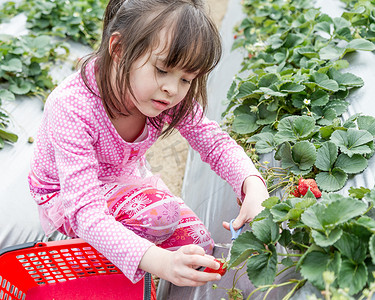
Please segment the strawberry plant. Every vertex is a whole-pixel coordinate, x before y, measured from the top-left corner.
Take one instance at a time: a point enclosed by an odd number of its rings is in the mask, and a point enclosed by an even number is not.
[[[317,201],[312,192],[308,191],[304,197],[300,198],[292,197],[283,202],[277,197],[272,197],[263,202],[264,211],[255,218],[251,225],[252,230],[242,233],[234,242],[228,267],[232,268],[247,260],[247,276],[257,288],[253,293],[270,287],[274,288],[273,283],[276,276],[294,266],[303,279],[297,278],[286,283],[294,285],[293,292],[307,280],[319,289],[324,291],[325,287],[322,275],[327,270],[335,273],[335,279],[331,285],[336,288],[348,289],[350,295],[354,295],[375,281],[372,273],[375,269],[375,223],[374,219],[375,189],[370,190],[362,188],[358,189],[352,188],[348,197],[335,193],[323,193],[321,200]],[[278,244],[285,248],[286,252],[277,252]],[[282,267],[278,272],[278,265]]]
[[[323,191],[339,191],[345,184],[349,175],[360,173],[367,167],[367,161],[374,153],[374,132],[372,128],[375,118],[370,116],[356,115],[343,122],[341,117],[349,105],[347,98],[351,90],[363,86],[363,80],[354,74],[341,71],[350,64],[345,59],[345,54],[356,51],[374,51],[375,46],[372,40],[366,39],[373,28],[373,3],[363,7],[357,4],[354,13],[345,13],[342,17],[332,18],[315,8],[312,2],[303,0],[281,1],[249,0],[244,2],[245,11],[250,15],[237,28],[234,48],[243,47],[250,52],[251,58],[244,58],[243,69],[251,72],[244,79],[237,75],[228,93],[229,104],[225,113],[227,130],[245,148],[253,147],[260,154],[274,152],[282,167],[295,175],[314,178]],[[367,22],[358,23],[359,17],[367,16]]]
[[[15,10],[19,13],[24,12],[27,17],[27,27],[35,34],[45,34],[58,36],[64,38],[66,37],[75,41],[94,46],[102,34],[100,25],[104,12],[107,1],[102,0],[98,1],[88,0],[73,1],[59,0],[54,1],[38,0],[32,0],[30,1],[22,1],[16,6],[11,2],[5,5],[1,11],[3,15],[6,15],[6,10],[13,15]],[[12,6],[12,10],[8,9]]]
[[[341,17],[332,18],[315,7],[313,1],[303,0],[244,0],[243,5],[247,17],[236,27],[233,48],[242,48],[249,53],[243,61],[241,70],[234,80],[227,94],[228,106],[224,113],[226,130],[245,150],[253,160],[265,179],[270,193],[278,191],[281,196],[268,198],[262,205],[266,208],[251,224],[252,229],[242,234],[234,243],[228,269],[233,268],[242,263],[246,264],[248,278],[257,288],[248,296],[248,300],[258,291],[268,290],[265,295],[278,286],[292,285],[291,289],[284,299],[288,299],[307,281],[323,292],[327,287],[322,275],[326,271],[335,274],[330,286],[335,295],[344,292],[350,297],[363,291],[363,299],[375,285],[372,273],[375,269],[374,234],[374,200],[375,190],[364,188],[352,188],[348,197],[335,192],[343,188],[349,177],[364,171],[374,153],[375,117],[359,114],[353,115],[344,120],[342,116],[347,110],[352,90],[362,87],[364,83],[361,78],[345,70],[349,65],[347,54],[358,51],[375,51],[375,1],[363,1],[343,0],[347,8]],[[297,278],[277,285],[274,281],[276,276],[294,267]],[[272,154],[280,166],[269,166],[269,162],[261,162],[259,157]]]

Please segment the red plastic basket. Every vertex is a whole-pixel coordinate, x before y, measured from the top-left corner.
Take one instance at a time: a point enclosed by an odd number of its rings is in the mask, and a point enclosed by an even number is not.
[[[30,300],[35,299],[128,299],[136,300],[143,299],[156,299],[155,287],[149,273],[142,280],[135,284],[126,278],[121,271],[100,253],[81,239],[72,239],[59,241],[28,243],[0,250],[0,300],[26,299]]]

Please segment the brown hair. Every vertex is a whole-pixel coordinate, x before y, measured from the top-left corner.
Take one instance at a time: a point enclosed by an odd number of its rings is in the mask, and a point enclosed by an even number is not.
[[[167,28],[170,35],[170,42],[165,63],[166,67],[178,67],[188,72],[199,72],[197,77],[192,81],[189,91],[181,103],[153,118],[149,118],[152,125],[162,131],[166,116],[170,116],[172,121],[163,133],[170,133],[184,118],[195,115],[194,100],[200,103],[205,111],[207,104],[207,96],[206,87],[208,75],[220,60],[222,50],[220,36],[216,27],[205,11],[204,3],[200,0],[110,0],[106,9],[104,18],[102,39],[99,49],[84,60],[81,70],[82,77],[87,87],[92,91],[87,80],[85,69],[90,60],[96,59],[96,65],[100,95],[107,111],[112,118],[117,114],[121,113],[121,109],[125,106],[123,99],[128,91],[132,93],[129,76],[131,67],[134,62],[157,46],[159,34],[163,28]],[[111,81],[111,71],[113,67],[112,55],[114,52],[123,54],[119,58],[115,86]],[[120,37],[117,42],[109,53],[109,43],[111,35],[117,31]],[[114,86],[119,93],[117,98],[113,90]]]

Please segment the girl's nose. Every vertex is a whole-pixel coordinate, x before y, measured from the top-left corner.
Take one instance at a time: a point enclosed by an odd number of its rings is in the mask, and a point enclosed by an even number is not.
[[[174,80],[166,80],[162,85],[161,87],[162,91],[166,93],[170,96],[173,96],[177,94],[178,92],[178,82]]]

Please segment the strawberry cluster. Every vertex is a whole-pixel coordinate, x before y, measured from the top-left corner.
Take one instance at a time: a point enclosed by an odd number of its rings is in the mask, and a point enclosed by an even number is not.
[[[319,198],[323,195],[322,194],[317,185],[314,179],[308,179],[300,178],[298,183],[298,187],[294,187],[296,188],[291,192],[292,195],[296,197],[300,197],[305,195],[309,189],[313,193],[316,198]]]

